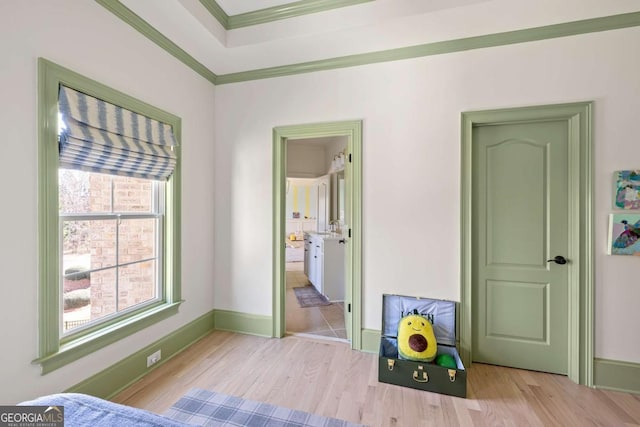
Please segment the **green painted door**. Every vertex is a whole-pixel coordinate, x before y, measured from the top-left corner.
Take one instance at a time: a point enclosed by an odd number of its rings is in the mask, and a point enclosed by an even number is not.
[[[566,374],[568,367],[568,265],[547,261],[557,256],[568,256],[568,147],[569,131],[567,120],[554,120],[477,126],[473,128],[472,225],[472,361],[561,374]]]

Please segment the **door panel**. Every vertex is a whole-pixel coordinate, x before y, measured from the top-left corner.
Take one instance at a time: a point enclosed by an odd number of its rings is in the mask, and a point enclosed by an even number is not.
[[[473,199],[472,238],[473,244],[472,303],[473,361],[565,374],[568,361],[568,266],[546,262],[557,255],[567,256],[568,246],[568,175],[567,152],[568,130],[566,121],[537,121],[539,122],[479,126],[473,129]]]
[[[545,175],[545,155],[548,148],[543,144],[533,144],[528,141],[508,140],[486,148],[486,199],[487,221],[487,261],[489,265],[500,264],[514,267],[529,266],[546,267],[544,262],[545,232],[545,218],[543,214],[546,184]]]

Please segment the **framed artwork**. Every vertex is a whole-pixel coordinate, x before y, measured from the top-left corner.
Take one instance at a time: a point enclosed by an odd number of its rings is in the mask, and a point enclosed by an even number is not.
[[[615,207],[622,209],[640,209],[640,170],[624,170],[614,172],[616,186]]]
[[[609,235],[609,254],[616,255],[631,255],[640,256],[640,214],[620,213],[610,214]]]

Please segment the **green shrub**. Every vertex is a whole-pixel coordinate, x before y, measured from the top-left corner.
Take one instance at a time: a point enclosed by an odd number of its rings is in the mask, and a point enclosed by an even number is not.
[[[73,267],[67,268],[64,272],[65,276],[72,274],[74,275],[67,278],[64,279],[66,280],[71,280],[76,281],[80,280],[89,279],[90,277],[90,273],[86,271],[85,272],[86,268],[75,266],[77,267]],[[74,274],[74,273],[80,273],[82,274]]]
[[[91,300],[90,295],[90,289],[80,289],[64,293],[63,302],[64,300],[64,308],[65,310],[83,307],[89,304]]]

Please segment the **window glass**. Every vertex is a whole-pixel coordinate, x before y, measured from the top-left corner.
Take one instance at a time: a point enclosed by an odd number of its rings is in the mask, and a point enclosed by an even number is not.
[[[157,300],[160,296],[158,244],[161,238],[159,224],[161,216],[157,189],[164,185],[151,180],[60,169],[59,180],[62,267],[61,294],[63,308],[62,333],[68,333],[82,327],[87,326],[135,306]]]

